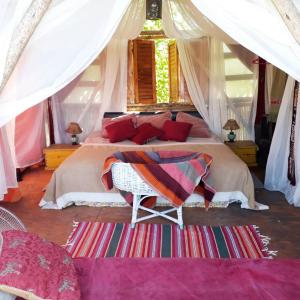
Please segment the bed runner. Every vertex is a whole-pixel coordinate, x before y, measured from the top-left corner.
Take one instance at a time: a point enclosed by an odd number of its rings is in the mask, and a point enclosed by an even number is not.
[[[276,254],[275,251],[269,251],[267,247],[270,240],[267,236],[261,236],[256,225],[221,226],[186,225],[182,231],[176,224],[147,224],[137,223],[134,229],[127,223],[75,222],[75,227],[67,242],[66,249],[74,258],[79,257],[89,257],[93,258],[102,257],[136,257],[153,258],[164,257],[181,258],[185,257],[200,258],[251,258],[255,259],[264,258],[268,258]]]
[[[212,158],[209,154],[184,151],[128,151],[126,152],[115,152],[111,157],[106,158],[102,172],[102,181],[106,189],[109,190],[113,188],[112,174],[111,169],[113,164],[119,162],[129,163],[134,170],[138,173],[149,186],[161,196],[168,200],[173,206],[177,207],[181,206],[188,197],[194,192],[201,194],[204,198],[206,203],[207,208],[215,193],[215,190],[210,182],[209,173],[209,168],[212,162]],[[156,197],[148,197],[143,201],[142,205],[149,207],[155,206],[156,202]],[[133,202],[133,194],[129,192],[120,191],[121,194],[131,206]]]

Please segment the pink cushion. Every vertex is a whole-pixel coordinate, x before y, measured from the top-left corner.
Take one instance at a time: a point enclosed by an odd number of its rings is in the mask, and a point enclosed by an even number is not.
[[[137,132],[136,128],[134,126],[132,119],[125,119],[125,120],[113,123],[105,127],[108,134],[108,137],[111,143],[119,142],[128,139],[132,138]]]
[[[134,114],[131,114],[127,115],[121,116],[114,118],[103,118],[102,123],[102,127],[101,136],[104,138],[108,138],[108,134],[106,128],[107,126],[112,124],[118,122],[129,119],[132,119],[134,125],[136,128],[136,115]]]
[[[171,120],[172,116],[172,113],[169,111],[166,112],[153,115],[137,116],[137,126],[139,126],[145,123],[149,123],[153,126],[159,129],[162,129],[164,124],[166,120]]]
[[[192,126],[192,124],[183,122],[178,122],[167,120],[164,125],[163,128],[163,134],[160,138],[160,139],[165,140],[172,140],[180,142],[182,142],[186,141]]]
[[[34,234],[15,230],[1,232],[3,241],[0,259],[0,290],[12,294],[19,296],[25,299],[36,299],[36,297],[43,299],[80,299],[80,291],[78,283],[76,271],[71,258],[65,249],[45,240]]]
[[[159,137],[163,134],[163,131],[153,126],[149,123],[144,123],[138,127],[137,130],[137,134],[131,140],[137,144],[141,144],[139,145],[145,144],[151,140],[152,140]]]
[[[211,133],[208,126],[204,120],[194,116],[188,114],[183,112],[178,112],[176,117],[176,121],[189,123],[193,125],[189,134],[192,137],[197,137],[204,138],[211,137]]]

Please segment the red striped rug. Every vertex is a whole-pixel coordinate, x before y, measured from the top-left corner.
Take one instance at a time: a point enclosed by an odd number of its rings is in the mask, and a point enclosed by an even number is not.
[[[251,258],[255,259],[271,257],[272,251],[268,251],[267,246],[269,238],[259,234],[255,225],[230,226],[215,226],[185,225],[184,229],[180,230],[176,224],[145,224],[137,223],[135,229],[131,228],[130,224],[119,223],[80,222],[75,224],[75,228],[70,237],[65,247],[72,257],[151,257],[190,257],[213,258]]]

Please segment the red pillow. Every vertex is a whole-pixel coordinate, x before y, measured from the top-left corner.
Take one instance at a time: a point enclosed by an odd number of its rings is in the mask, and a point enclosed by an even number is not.
[[[183,112],[178,112],[176,117],[176,121],[189,123],[193,125],[192,127],[189,135],[192,137],[196,137],[205,138],[211,137],[211,133],[208,126],[204,120],[194,116],[188,114]]]
[[[152,140],[159,137],[163,134],[163,131],[153,126],[149,123],[144,123],[137,128],[137,133],[131,140],[135,143],[140,145],[145,144],[151,140]]]
[[[182,142],[186,141],[192,126],[192,124],[183,122],[178,122],[167,120],[169,121],[165,121],[163,128],[164,133],[160,139],[165,140],[172,140],[180,142]]]
[[[106,126],[106,130],[108,135],[108,137],[111,143],[119,142],[128,139],[132,138],[136,133],[137,131],[131,118],[123,121],[116,122],[110,125]]]
[[[106,128],[108,126],[114,123],[115,123],[126,120],[131,119],[132,119],[133,122],[135,126],[136,124],[136,115],[134,114],[131,114],[127,115],[123,115],[118,117],[112,118],[103,118],[102,121],[102,125],[101,136],[104,138],[108,138],[108,134]]]

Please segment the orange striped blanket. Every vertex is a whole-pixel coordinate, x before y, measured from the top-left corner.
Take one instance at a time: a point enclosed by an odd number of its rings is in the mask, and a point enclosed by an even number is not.
[[[130,163],[131,166],[152,189],[159,195],[168,200],[175,207],[181,206],[188,197],[194,192],[202,194],[206,201],[206,207],[215,195],[215,190],[210,182],[209,169],[212,162],[212,158],[209,154],[183,151],[129,151],[125,152],[116,152],[111,156],[106,158],[102,172],[101,180],[107,190],[113,189],[113,184],[111,168],[114,163],[121,162]],[[156,197],[149,197],[144,200],[142,204],[147,207],[153,207],[155,204]],[[133,199],[133,194],[125,191],[120,191],[121,194],[130,205],[132,205]]]

